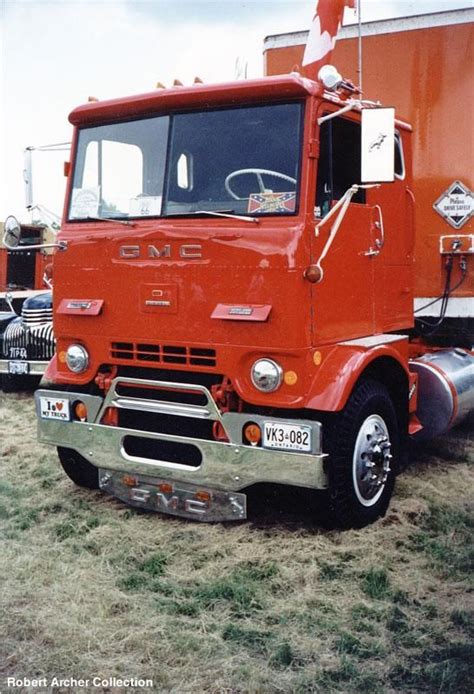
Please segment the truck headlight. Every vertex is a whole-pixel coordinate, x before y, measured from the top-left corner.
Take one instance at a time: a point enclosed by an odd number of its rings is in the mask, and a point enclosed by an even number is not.
[[[87,350],[82,346],[77,344],[73,344],[68,347],[66,354],[66,362],[69,369],[75,373],[81,373],[86,370],[89,364],[89,356]]]
[[[254,386],[259,390],[265,392],[272,392],[278,389],[282,383],[283,371],[281,367],[274,361],[270,359],[258,359],[253,365],[251,369],[251,379]]]

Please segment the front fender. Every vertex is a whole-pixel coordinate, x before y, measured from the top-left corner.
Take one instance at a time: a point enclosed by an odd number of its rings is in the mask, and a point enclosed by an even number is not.
[[[384,369],[389,368],[391,362],[399,371],[401,367],[408,377],[408,340],[406,336],[382,335],[338,344],[334,346],[318,367],[311,386],[306,407],[310,409],[331,412],[341,411],[345,405],[356,383],[365,371],[376,364],[377,360],[383,360]]]
[[[40,387],[45,388],[51,387],[56,385],[56,379],[58,370],[57,365],[57,353],[55,353],[51,359],[48,364],[41,380]]]

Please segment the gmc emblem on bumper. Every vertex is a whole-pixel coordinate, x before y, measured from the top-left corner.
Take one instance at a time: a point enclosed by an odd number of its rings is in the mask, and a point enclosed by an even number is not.
[[[246,495],[239,492],[206,489],[186,483],[170,483],[160,478],[130,474],[111,470],[99,469],[99,485],[101,489],[130,505],[148,510],[206,522],[230,520],[242,520],[246,518]],[[160,489],[164,484],[167,489]]]
[[[148,244],[145,249],[138,245],[123,245],[119,247],[119,255],[121,259],[159,258],[159,259],[172,258],[177,252],[172,252],[172,248],[170,244],[159,246]],[[201,244],[181,244],[177,253],[181,259],[193,259],[202,258],[202,248]]]
[[[178,495],[168,496],[157,490],[154,497],[154,503],[157,511],[169,512],[172,511],[178,512],[181,505],[184,512],[188,514],[195,514],[200,515],[205,514],[209,506],[207,502],[189,498],[184,499]],[[152,496],[151,492],[140,488],[135,488],[131,490],[130,500],[140,502],[146,504]]]

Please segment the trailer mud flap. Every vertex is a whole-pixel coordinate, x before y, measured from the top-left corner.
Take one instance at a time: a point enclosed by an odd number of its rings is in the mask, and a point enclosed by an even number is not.
[[[246,495],[241,493],[228,492],[189,485],[181,482],[177,483],[154,477],[126,474],[122,472],[99,469],[99,484],[101,489],[129,505],[148,510],[206,522],[217,521],[244,520],[247,514],[246,507]]]

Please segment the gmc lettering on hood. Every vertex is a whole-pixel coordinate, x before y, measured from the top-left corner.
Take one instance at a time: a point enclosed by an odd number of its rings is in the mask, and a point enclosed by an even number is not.
[[[138,245],[123,245],[119,247],[119,257],[123,259],[157,258],[159,259],[176,257],[177,256],[184,259],[193,259],[202,258],[202,246],[199,244],[184,244],[173,250],[170,244],[166,244],[162,246],[157,246],[149,244],[145,247]]]

